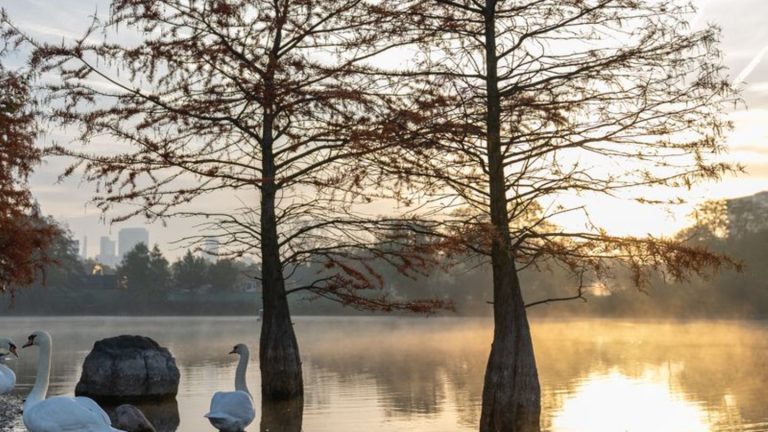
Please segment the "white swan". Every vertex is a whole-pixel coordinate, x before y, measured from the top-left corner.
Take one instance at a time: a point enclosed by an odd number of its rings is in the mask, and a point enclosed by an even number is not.
[[[49,384],[52,350],[52,342],[51,337],[47,332],[38,331],[29,336],[28,342],[22,347],[37,345],[40,349],[38,359],[37,374],[34,386],[23,405],[23,422],[29,432],[59,432],[68,431],[91,432],[122,432],[111,427],[111,423],[107,414],[91,399],[84,397],[75,397],[59,396],[46,399]]]
[[[252,422],[255,417],[255,410],[252,397],[247,387],[246,380],[246,372],[249,360],[249,351],[246,345],[238,343],[229,354],[238,354],[240,357],[235,376],[235,391],[229,392],[216,392],[211,400],[210,412],[204,415],[217,430],[224,432],[240,432]]]
[[[13,370],[8,367],[4,364],[6,356],[12,354],[17,357],[16,346],[12,340],[5,338],[0,338],[0,394],[10,393],[15,388],[16,380],[16,376]]]

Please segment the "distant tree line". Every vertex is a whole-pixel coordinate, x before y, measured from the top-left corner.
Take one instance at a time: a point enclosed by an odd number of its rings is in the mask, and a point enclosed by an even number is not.
[[[118,315],[149,314],[255,314],[261,306],[257,294],[251,293],[259,287],[252,275],[258,272],[258,266],[227,258],[218,259],[212,262],[189,251],[171,264],[156,245],[150,250],[143,242],[125,255],[121,263],[113,268],[92,259],[81,259],[71,232],[51,218],[41,219],[56,232],[45,251],[51,262],[42,268],[28,288],[10,290],[16,295],[7,297],[6,314]]]
[[[245,291],[260,291],[260,285],[254,275],[258,274],[258,265],[227,258],[210,261],[189,251],[171,263],[155,245],[151,250],[141,243],[126,255],[116,268],[110,268],[91,259],[83,260],[77,254],[71,234],[49,217],[46,221],[60,233],[50,243],[47,253],[56,264],[47,265],[30,290],[17,290],[18,301],[11,313],[34,313],[23,305],[25,297],[35,298],[35,290],[47,289],[49,294],[64,293],[80,306],[71,312],[124,314],[132,311],[132,305],[153,306],[146,313],[197,313],[189,304],[208,304],[208,313],[227,314],[243,313],[243,309],[227,306],[249,298],[251,311],[261,309],[259,294]],[[743,318],[768,317],[768,269],[763,264],[768,261],[768,227],[747,233],[727,230],[716,215],[710,214],[698,223],[678,233],[677,237],[694,246],[704,246],[740,261],[744,267],[744,272],[726,271],[712,278],[698,278],[686,283],[669,282],[656,275],[643,292],[617,278],[607,285],[585,280],[584,297],[587,302],[570,302],[540,306],[530,309],[534,316],[620,316],[624,317]],[[414,277],[403,275],[390,266],[374,262],[371,267],[383,281],[383,295],[396,301],[424,298],[437,298],[451,301],[455,310],[443,314],[463,316],[490,315],[492,293],[489,287],[490,275],[487,267],[471,257],[464,257],[451,264],[450,271],[433,271]],[[575,294],[573,275],[554,265],[520,272],[530,299],[563,297]],[[298,314],[338,315],[363,313],[308,292],[291,298],[291,307]],[[331,271],[317,263],[300,266],[288,280],[288,290],[299,288]],[[129,299],[126,304],[123,297],[107,297],[102,301],[115,307],[82,311],[83,299],[98,291],[107,292],[117,290]],[[58,296],[40,296],[36,301],[42,309],[61,301]],[[189,302],[184,310],[168,298],[184,299]],[[243,297],[226,297],[240,292]],[[216,305],[211,305],[211,299],[218,299]]]
[[[121,288],[136,292],[141,292],[151,297],[156,297],[172,291],[198,292],[212,290],[218,292],[242,291],[253,278],[247,276],[249,268],[244,263],[228,258],[221,258],[212,263],[203,257],[194,255],[189,249],[185,255],[170,264],[156,244],[151,250],[145,244],[141,243],[125,255],[116,270],[117,279]]]

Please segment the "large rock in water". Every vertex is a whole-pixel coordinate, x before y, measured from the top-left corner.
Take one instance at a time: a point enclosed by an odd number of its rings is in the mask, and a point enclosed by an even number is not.
[[[74,394],[91,397],[101,401],[133,401],[151,399],[161,399],[173,397],[177,394],[180,376],[175,360],[168,350],[150,338],[141,336],[119,336],[98,341],[85,360],[81,377]]]

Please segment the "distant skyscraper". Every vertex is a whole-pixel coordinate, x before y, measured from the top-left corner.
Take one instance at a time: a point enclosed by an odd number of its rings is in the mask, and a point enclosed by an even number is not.
[[[118,236],[118,243],[119,259],[122,259],[123,256],[134,248],[140,243],[144,243],[149,248],[149,232],[144,228],[124,228],[119,231]]]
[[[105,236],[100,237],[100,248],[99,255],[95,258],[101,263],[109,266],[113,266],[117,264],[118,260],[116,254],[116,242]]]
[[[82,249],[82,253],[81,255],[82,259],[87,259],[88,257],[88,245],[87,236],[84,236],[83,238]]]
[[[78,256],[80,255],[80,242],[81,241],[73,239],[69,241],[69,253]]]
[[[215,238],[209,237],[204,240],[202,248],[202,257],[209,261],[214,261],[218,260],[219,247],[220,247],[219,241]]]

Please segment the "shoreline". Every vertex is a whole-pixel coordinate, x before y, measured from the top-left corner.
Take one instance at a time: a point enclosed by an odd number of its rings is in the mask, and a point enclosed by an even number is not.
[[[0,395],[0,432],[11,432],[20,430],[24,430],[23,427],[21,412],[23,399],[19,396],[15,395]]]

